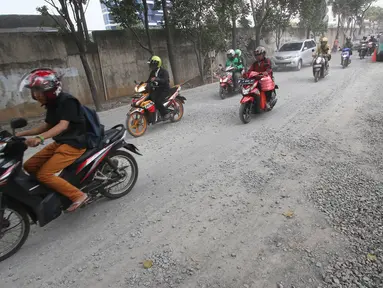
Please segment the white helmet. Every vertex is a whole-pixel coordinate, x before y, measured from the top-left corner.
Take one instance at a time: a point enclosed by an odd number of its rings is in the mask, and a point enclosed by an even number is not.
[[[229,49],[226,54],[232,56],[230,57],[235,57],[235,51],[233,49]]]

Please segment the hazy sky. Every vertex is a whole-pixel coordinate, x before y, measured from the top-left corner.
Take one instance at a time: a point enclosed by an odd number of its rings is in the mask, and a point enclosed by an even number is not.
[[[11,0],[7,1],[6,5],[0,5],[0,14],[38,14],[36,7],[46,4],[44,0]],[[105,28],[99,0],[90,0],[86,13],[86,17],[89,30],[104,30]]]
[[[0,14],[38,14],[35,7],[41,6],[45,4],[45,0],[9,0],[6,5],[0,5]],[[90,0],[88,8],[86,12],[86,16],[89,30],[104,30],[105,28],[99,0]],[[378,0],[375,5],[383,7],[383,0]]]

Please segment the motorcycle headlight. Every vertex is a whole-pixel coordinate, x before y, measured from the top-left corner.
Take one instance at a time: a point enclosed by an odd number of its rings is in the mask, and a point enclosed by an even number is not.
[[[249,94],[250,92],[250,88],[242,88],[242,94],[245,95]]]
[[[322,59],[318,57],[316,60],[317,65],[318,64],[321,64],[322,60]]]

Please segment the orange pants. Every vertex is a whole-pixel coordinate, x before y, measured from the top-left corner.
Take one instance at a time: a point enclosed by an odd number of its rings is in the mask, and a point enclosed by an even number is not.
[[[54,142],[48,145],[25,162],[24,168],[29,174],[33,174],[38,180],[40,182],[59,193],[67,197],[74,202],[83,196],[83,192],[60,177],[54,175],[70,165],[84,153],[87,149],[78,149],[66,144],[59,144]]]

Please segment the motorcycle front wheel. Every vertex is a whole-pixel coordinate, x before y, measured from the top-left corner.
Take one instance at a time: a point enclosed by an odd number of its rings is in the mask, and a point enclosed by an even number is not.
[[[251,104],[249,103],[242,103],[239,110],[239,115],[240,119],[244,124],[248,124],[251,120]]]
[[[318,82],[318,81],[320,77],[320,70],[316,71],[314,73],[314,81],[317,82]]]
[[[122,197],[126,195],[132,190],[136,183],[138,176],[138,166],[136,161],[134,157],[129,153],[123,150],[117,150],[108,155],[111,162],[117,166],[117,172],[121,174],[119,177],[106,160],[104,164],[99,171],[108,178],[111,183],[103,189],[102,195],[110,199],[116,199]]]
[[[128,114],[127,117],[126,123],[126,127],[129,133],[130,134],[134,137],[139,137],[143,135],[146,131],[147,129],[148,123],[147,119],[145,115],[138,112],[133,112],[135,113]]]
[[[22,206],[14,205],[9,205],[4,209],[0,210],[0,262],[10,257],[14,254],[20,249],[27,239],[30,231],[30,221],[26,211]],[[12,237],[14,231],[20,230],[16,237]],[[12,241],[11,238],[16,238]]]
[[[225,99],[226,97],[226,93],[225,89],[221,86],[220,85],[219,94],[221,99]]]

